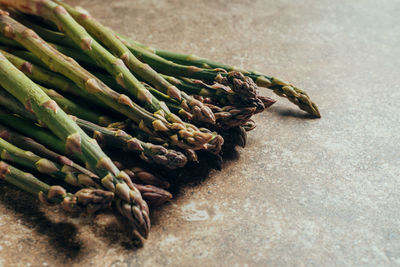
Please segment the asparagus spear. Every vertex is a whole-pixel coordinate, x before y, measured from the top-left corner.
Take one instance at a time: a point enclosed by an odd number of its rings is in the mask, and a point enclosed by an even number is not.
[[[128,175],[131,178],[132,182],[137,183],[156,186],[162,188],[168,188],[171,186],[170,185],[165,179],[158,176],[141,167],[137,166],[133,167],[127,168],[122,168]]]
[[[155,186],[151,185],[134,184],[139,189],[142,194],[143,198],[145,199],[149,206],[154,207],[160,206],[172,198],[172,197],[171,193],[165,190]]]
[[[101,177],[101,184],[108,190],[116,193],[118,197],[116,200],[118,209],[140,233],[145,238],[148,234],[150,225],[149,221],[147,204],[143,200],[138,190],[130,183],[127,184],[128,177],[125,173],[120,171],[104,153],[96,143],[84,133],[68,115],[35,84],[21,72],[16,68],[0,53],[0,84],[13,95],[48,126],[52,132],[65,142],[67,151],[71,154],[80,155],[88,166],[97,174]],[[9,35],[13,35],[13,28],[9,25],[2,25],[2,29]],[[9,16],[2,12],[1,18]]]
[[[51,186],[41,181],[29,173],[24,172],[14,167],[3,161],[0,161],[0,178],[16,186],[25,191],[37,196],[41,202],[48,205],[55,204],[60,204],[65,211],[76,212],[86,211],[90,213],[93,213],[99,210],[110,207],[114,193],[97,189],[83,189],[74,194],[68,193],[65,189],[60,186]]]
[[[86,187],[93,187],[100,188],[98,184],[98,177],[91,177],[84,173],[79,172],[77,169],[73,168],[68,165],[60,165],[45,158],[39,156],[30,151],[23,150],[8,142],[2,138],[0,138],[0,157],[4,160],[12,163],[14,162],[17,164],[25,167],[39,172],[45,174],[49,175],[57,179],[60,179],[72,185]]]
[[[137,152],[140,153],[140,158],[148,163],[155,163],[166,167],[170,169],[174,169],[182,167],[187,163],[186,157],[181,153],[172,149],[168,149],[162,146],[144,142],[128,134],[124,130],[102,127],[93,123],[77,118],[76,122],[82,129],[90,134],[100,143],[107,143],[112,146],[127,151]]]
[[[321,116],[317,106],[310,98],[306,92],[278,78],[270,76],[254,71],[245,70],[240,68],[216,62],[193,55],[181,54],[169,51],[156,49],[131,40],[125,37],[119,36],[126,43],[131,45],[131,50],[135,50],[142,51],[137,48],[139,47],[150,52],[148,53],[153,53],[163,58],[168,61],[171,61],[177,64],[181,64],[187,66],[190,68],[196,67],[206,69],[223,69],[227,71],[238,71],[247,76],[251,77],[256,84],[261,87],[265,87],[271,89],[276,94],[287,99],[296,105],[301,109],[316,117],[320,118]]]
[[[180,119],[175,115],[177,123],[169,123],[158,113],[152,115],[132,101],[129,97],[118,93],[112,90],[102,82],[91,74],[82,68],[73,60],[61,54],[56,50],[45,42],[33,32],[9,17],[5,11],[0,14],[0,30],[6,37],[11,38],[17,41],[36,55],[53,70],[62,73],[71,79],[81,88],[101,101],[106,105],[132,119],[151,135],[158,135],[168,139],[169,143],[183,148],[187,148],[196,150],[209,146],[209,143],[216,143],[221,141],[221,137],[214,133],[201,129],[197,129],[194,125],[188,124],[183,125]],[[0,3],[4,3],[8,1],[1,0]]]

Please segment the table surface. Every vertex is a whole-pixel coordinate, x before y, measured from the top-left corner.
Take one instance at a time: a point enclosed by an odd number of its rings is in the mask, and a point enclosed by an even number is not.
[[[135,0],[109,1],[69,1],[84,7],[105,24],[122,33],[159,48],[193,53],[216,60],[257,70],[288,80],[307,91],[320,108],[323,119],[310,119],[284,98],[268,111],[255,117],[258,127],[249,134],[247,147],[239,150],[239,157],[225,161],[222,172],[212,171],[208,178],[198,184],[184,186],[172,202],[152,212],[153,227],[149,238],[141,248],[136,248],[124,233],[112,230],[113,218],[106,215],[69,217],[62,212],[43,207],[32,197],[19,193],[12,187],[0,182],[0,266],[137,266],[209,266],[322,265],[400,265],[400,259],[400,156],[400,86],[400,2],[395,0],[357,0],[307,0],[301,1],[273,0]],[[263,94],[271,96],[270,90]]]

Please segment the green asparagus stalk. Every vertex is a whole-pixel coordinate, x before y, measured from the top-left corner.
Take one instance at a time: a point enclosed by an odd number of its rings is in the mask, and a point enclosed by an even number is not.
[[[66,47],[74,49],[79,49],[79,46],[78,46],[67,36],[63,33],[57,32],[42,26],[37,21],[33,21],[29,16],[15,10],[11,10],[13,11],[10,11],[10,16],[24,25],[29,28],[33,30],[40,36],[46,36],[46,40],[49,42],[54,43],[59,43],[63,45],[63,47]]]
[[[52,99],[67,113],[72,115],[77,116],[85,120],[99,124],[103,126],[107,126],[115,120],[106,115],[100,115],[92,110],[86,108],[82,105],[80,105],[63,96],[59,93],[54,90],[46,88],[42,86],[38,86]]]
[[[76,123],[85,131],[89,134],[101,144],[108,144],[116,148],[126,151],[140,153],[140,158],[148,163],[153,163],[161,165],[170,169],[182,168],[187,162],[186,157],[180,152],[150,143],[144,142],[128,134],[124,130],[103,127],[76,117]]]
[[[101,177],[101,182],[104,187],[111,192],[115,192],[118,197],[116,200],[120,211],[139,232],[144,237],[147,237],[150,225],[149,221],[147,204],[143,200],[138,190],[132,184],[127,182],[129,178],[126,174],[120,171],[104,153],[97,144],[83,132],[69,116],[34,83],[15,67],[0,52],[0,84],[8,91],[12,94],[42,121],[47,125],[52,132],[65,142],[67,151],[71,154],[81,155],[87,165],[97,174]],[[13,26],[1,24],[2,28],[6,35],[14,35]],[[0,19],[9,17],[3,11]]]
[[[89,177],[94,179],[98,179],[98,176],[94,174],[94,173],[79,165],[67,157],[53,151],[47,148],[41,144],[30,138],[26,136],[20,134],[1,124],[0,125],[0,137],[12,144],[17,144],[20,148],[31,151],[40,156],[51,160],[63,166],[67,166],[70,168],[72,168],[78,172],[82,173]]]
[[[158,135],[162,136],[168,140],[170,144],[184,148],[188,148],[197,150],[209,146],[209,143],[216,143],[221,141],[221,137],[214,133],[197,128],[190,124],[183,125],[180,119],[176,115],[177,123],[169,123],[159,114],[152,115],[132,101],[129,97],[118,93],[112,90],[102,82],[91,74],[79,66],[76,62],[61,54],[55,49],[49,45],[33,32],[9,17],[4,11],[0,16],[0,30],[6,37],[11,38],[17,41],[37,56],[53,70],[63,74],[75,82],[79,87],[111,108],[123,114],[137,123],[146,131],[151,135]],[[22,3],[13,1],[13,5],[17,5]],[[4,3],[8,1],[1,0],[0,3]],[[217,145],[211,144],[215,147]]]
[[[114,194],[112,192],[96,189],[83,189],[74,194],[68,193],[65,189],[60,186],[51,186],[41,181],[29,173],[24,172],[14,167],[3,161],[0,161],[0,179],[12,184],[25,191],[37,196],[42,203],[49,205],[56,204],[60,204],[64,210],[72,212],[79,212],[86,211],[90,213],[93,213],[99,210],[108,208],[111,205]]]
[[[232,105],[238,107],[242,106],[246,106],[246,102],[243,102],[243,98],[239,95],[235,93],[227,86],[217,83],[210,85],[202,81],[183,77],[179,78],[174,77],[166,75],[162,76],[180,89],[190,94],[205,97],[211,98],[222,106],[230,106]],[[276,102],[275,100],[268,97],[257,96],[264,104],[265,108],[268,108]],[[260,112],[264,110],[256,110]]]
[[[98,105],[102,106],[104,104],[91,96],[91,94],[83,90],[77,86],[72,82],[63,76],[48,70],[44,68],[37,65],[37,61],[41,62],[40,59],[30,52],[25,52],[24,54],[18,53],[19,51],[13,49],[12,54],[1,50],[0,52],[11,62],[27,76],[34,81],[44,86],[51,88],[55,88],[63,92],[74,95]],[[36,63],[34,64],[31,63],[32,59]],[[20,57],[15,56],[14,54],[19,54]],[[28,60],[26,56],[30,57]]]
[[[137,49],[139,47],[151,53],[153,53],[165,59],[165,60],[174,62],[177,64],[185,65],[189,68],[196,67],[206,69],[223,69],[227,71],[237,71],[242,73],[247,76],[251,77],[256,84],[261,87],[265,87],[271,89],[276,94],[287,99],[296,105],[301,109],[316,117],[320,118],[321,116],[317,106],[310,98],[306,92],[278,78],[266,75],[255,71],[251,71],[220,63],[214,62],[210,60],[193,55],[181,54],[164,50],[159,50],[128,39],[128,38],[119,36],[128,44],[131,44],[131,49],[141,51]]]
[[[100,179],[97,177],[91,177],[85,174],[80,172],[76,169],[64,164],[65,165],[60,165],[45,158],[39,156],[30,151],[23,150],[8,142],[2,138],[0,138],[0,158],[8,162],[14,163],[50,176],[54,178],[62,180],[69,184],[76,186],[87,187],[92,187],[99,188],[98,181],[94,181],[94,179]]]

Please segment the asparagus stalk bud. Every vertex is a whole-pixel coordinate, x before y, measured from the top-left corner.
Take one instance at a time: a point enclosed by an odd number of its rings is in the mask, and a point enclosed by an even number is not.
[[[136,167],[127,168],[129,169],[122,168],[128,175],[134,183],[153,185],[162,188],[168,188],[171,186],[170,185],[165,179],[158,176],[141,167],[135,166]]]
[[[172,199],[172,197],[171,193],[165,190],[155,186],[151,185],[147,185],[135,184],[142,194],[143,197],[148,204],[149,206],[154,207],[160,206],[171,199]]]

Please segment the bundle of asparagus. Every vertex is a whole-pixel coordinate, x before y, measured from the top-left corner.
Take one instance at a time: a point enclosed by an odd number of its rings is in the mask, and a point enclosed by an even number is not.
[[[268,88],[278,95],[286,98],[303,110],[316,117],[321,117],[318,109],[305,92],[279,79],[256,72],[241,69],[194,56],[155,49],[129,39],[104,26],[81,8],[75,8],[57,0],[0,0],[3,5],[0,15],[0,178],[38,196],[41,201],[47,204],[60,204],[66,210],[76,212],[95,212],[110,207],[112,203],[131,225],[135,236],[147,238],[150,228],[148,205],[159,206],[173,197],[167,190],[173,179],[163,177],[162,173],[178,173],[188,164],[198,164],[199,154],[206,153],[221,162],[222,146],[246,145],[247,131],[256,128],[251,116],[263,111],[275,103],[274,99],[259,94],[260,87]],[[130,160],[122,163],[114,160],[112,155],[116,150]],[[40,180],[24,170],[41,174]],[[70,193],[63,188],[67,185],[68,190],[77,190]]]

